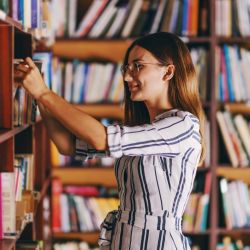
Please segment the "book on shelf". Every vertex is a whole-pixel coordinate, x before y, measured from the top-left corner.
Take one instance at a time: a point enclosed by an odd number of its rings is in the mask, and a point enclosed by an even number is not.
[[[108,212],[118,208],[119,202],[117,198],[107,196],[109,192],[108,189],[104,194],[104,189],[102,192],[98,191],[96,187],[74,186],[64,187],[60,179],[55,178],[52,182],[52,209],[53,219],[52,228],[54,232],[87,232],[99,230],[100,225]],[[97,196],[102,193],[102,197]]]
[[[190,198],[187,204],[183,217],[183,231],[188,232],[192,232],[194,231],[199,232],[203,232],[207,230],[208,223],[209,205],[210,200],[211,180],[211,172],[206,172],[205,176],[201,174],[197,175]]]
[[[224,226],[229,230],[236,228],[242,228],[249,227],[250,223],[250,208],[249,189],[248,185],[242,181],[239,180],[235,181],[230,181],[225,178],[221,178],[219,181],[220,196],[221,198],[220,209],[222,217],[221,218],[220,226]],[[236,201],[238,202],[231,202]]]
[[[217,85],[217,99],[221,101],[226,102],[230,101],[231,102],[235,101],[240,102],[249,100],[250,96],[250,86],[249,82],[250,76],[247,66],[249,63],[249,51],[245,48],[236,45],[232,46],[224,44],[223,47],[216,47],[216,54],[217,62],[216,64],[219,69],[216,73]]]
[[[240,114],[233,117],[228,111],[217,111],[217,119],[219,126],[220,131],[222,135],[223,140],[229,160],[233,167],[245,167],[249,166],[250,162],[249,151],[249,146],[248,137],[250,134],[250,129],[246,120]]]
[[[97,0],[90,2],[88,6],[85,6],[86,10],[81,10],[79,2],[66,0],[62,0],[60,8],[60,14],[56,14],[58,17],[58,22],[53,25],[56,35],[60,37],[80,37],[99,38],[104,37],[113,38],[120,37],[125,38],[133,36],[138,36],[159,31],[167,31],[176,33],[182,36],[197,36],[198,34],[205,35],[208,31],[207,16],[208,18],[208,1],[192,0],[187,0],[183,1],[177,0],[137,0],[123,1],[113,0],[109,1],[105,0]],[[52,0],[52,13],[57,12],[58,0]]]
[[[15,177],[13,172],[2,172],[0,173],[1,183],[1,202],[2,210],[0,223],[2,223],[2,234],[3,238],[12,238],[16,236],[16,216],[15,195],[15,187],[14,180],[15,182]]]

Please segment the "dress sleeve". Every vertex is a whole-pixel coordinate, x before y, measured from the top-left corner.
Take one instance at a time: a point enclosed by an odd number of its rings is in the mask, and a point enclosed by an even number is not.
[[[107,151],[100,151],[95,149],[85,142],[84,141],[77,138],[76,140],[75,155],[77,159],[85,161],[83,160],[86,160],[91,159],[97,157],[107,157],[109,156],[109,152]]]
[[[112,125],[107,127],[108,141],[109,151],[111,156],[117,158],[123,155],[151,155],[160,154],[169,157],[173,158],[180,154],[183,150],[193,142],[192,138],[194,133],[194,126],[199,127],[199,123],[198,119],[194,122],[192,118],[187,114],[186,115],[176,116],[170,116],[146,125],[129,127],[128,126]]]

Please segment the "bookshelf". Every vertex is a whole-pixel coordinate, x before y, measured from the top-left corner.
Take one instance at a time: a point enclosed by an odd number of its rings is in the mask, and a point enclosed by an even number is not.
[[[218,126],[216,119],[216,112],[224,108],[234,114],[240,113],[248,117],[250,116],[250,106],[244,103],[224,103],[218,102],[216,95],[216,79],[217,75],[216,64],[216,47],[225,44],[236,44],[249,47],[250,41],[250,37],[242,37],[236,36],[230,37],[217,35],[215,30],[216,22],[216,0],[202,1],[208,3],[208,32],[200,36],[180,37],[190,46],[203,46],[207,48],[208,52],[208,78],[207,82],[209,94],[208,99],[203,102],[203,105],[210,123],[210,128],[211,146],[210,151],[211,161],[210,165],[205,168],[200,168],[199,172],[210,172],[212,177],[210,197],[209,218],[209,228],[204,232],[194,232],[186,233],[186,235],[193,237],[201,241],[205,238],[208,243],[206,249],[214,250],[221,236],[225,235],[229,235],[236,239],[242,238],[247,244],[250,242],[246,240],[250,233],[249,229],[237,229],[229,230],[219,227],[219,199],[218,192],[219,188],[217,180],[218,177],[224,177],[230,180],[243,180],[250,185],[250,180],[249,176],[250,172],[249,168],[233,168],[230,164],[222,165],[219,161],[220,144]],[[77,58],[81,60],[86,60],[90,58],[100,58],[117,62],[123,58],[126,49],[133,40],[133,38],[100,39],[82,38],[59,38],[53,46],[53,51],[55,56],[61,57],[69,59]],[[55,177],[60,177],[64,183],[86,184],[90,184],[89,179],[94,183],[99,182],[99,174],[105,174],[101,171],[108,171],[113,184],[113,179],[111,170],[95,169],[91,168],[83,169],[74,169],[69,166],[65,168],[54,168],[52,175]],[[77,105],[77,107],[99,118],[111,114],[115,114],[112,118],[121,118],[121,111],[120,107],[111,105],[107,106],[101,104],[93,105],[83,104],[85,105]],[[92,243],[98,236],[98,232],[94,233],[54,233],[53,238],[64,239],[82,239]],[[106,112],[107,108],[118,109],[115,111],[110,111]],[[72,177],[68,177],[71,170],[72,172]],[[83,178],[78,177],[82,175]]]
[[[16,213],[11,215],[15,222],[18,217],[15,230],[17,235],[9,239],[0,239],[0,250],[12,250],[16,249],[16,245],[23,240],[30,241],[36,241],[41,240],[49,242],[44,233],[43,229],[43,205],[44,197],[48,194],[50,185],[50,171],[48,161],[48,156],[49,152],[47,148],[48,140],[44,125],[42,124],[41,119],[37,118],[36,121],[16,127],[14,125],[14,98],[13,94],[14,88],[14,58],[19,58],[32,57],[34,41],[31,33],[23,30],[22,25],[10,17],[3,15],[1,10],[0,25],[0,91],[0,172],[15,173],[15,154],[28,154],[34,156],[30,171],[31,171],[29,182],[33,188],[22,193],[22,197],[20,201],[14,201]],[[29,208],[33,208],[31,212],[33,219],[26,222],[23,216],[28,213]],[[20,207],[25,209],[19,210]],[[24,195],[26,200],[24,202]],[[19,226],[24,223],[22,227]]]

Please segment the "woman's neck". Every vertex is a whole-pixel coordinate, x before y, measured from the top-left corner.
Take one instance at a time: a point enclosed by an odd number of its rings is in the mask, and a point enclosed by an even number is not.
[[[147,102],[146,104],[149,114],[150,118],[150,122],[152,122],[155,118],[158,115],[168,110],[169,110],[173,109],[172,105],[169,104],[164,107],[160,108],[156,107],[152,107],[148,105],[147,106]]]

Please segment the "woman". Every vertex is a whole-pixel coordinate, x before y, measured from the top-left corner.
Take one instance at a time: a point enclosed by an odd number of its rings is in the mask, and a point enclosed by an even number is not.
[[[99,155],[110,155],[117,158],[115,165],[115,173],[117,178],[120,203],[119,209],[109,213],[101,226],[101,233],[99,241],[101,249],[146,249],[155,250],[190,249],[187,239],[183,235],[181,229],[181,219],[191,191],[197,167],[204,157],[203,120],[203,114],[199,97],[194,67],[188,50],[184,43],[175,35],[170,33],[161,32],[142,37],[134,41],[128,49],[121,69],[123,74],[125,91],[125,124],[105,127],[92,117],[78,110],[47,88],[32,60],[28,57],[26,61],[30,68],[20,65],[15,75],[23,77],[23,87],[36,98],[43,118],[52,139],[61,153],[69,155],[79,154],[84,158]]]

